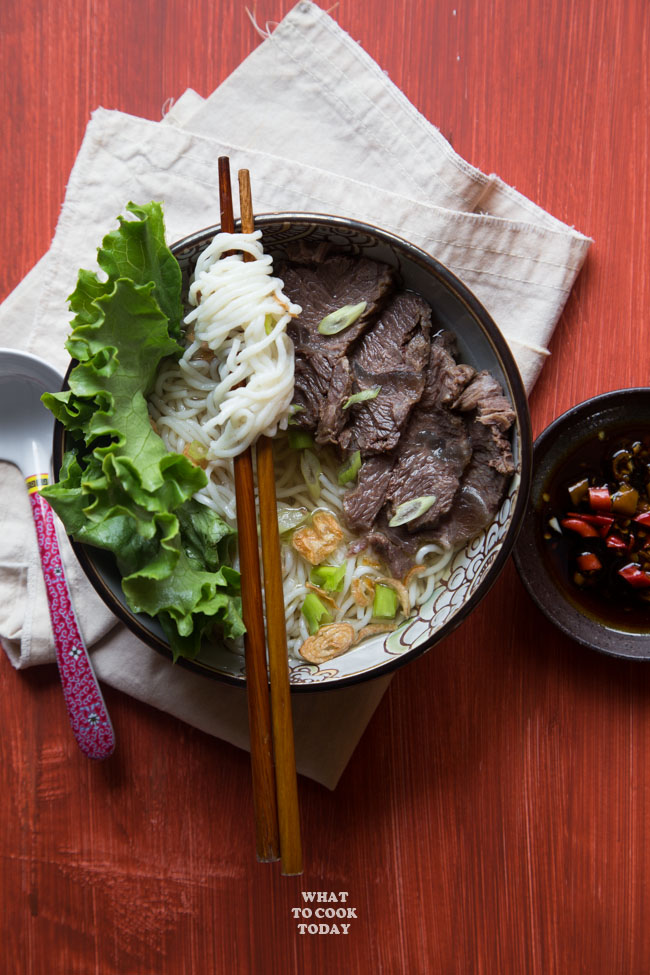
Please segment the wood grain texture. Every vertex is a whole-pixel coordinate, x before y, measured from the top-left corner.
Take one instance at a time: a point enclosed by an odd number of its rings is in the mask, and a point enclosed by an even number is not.
[[[303,873],[303,862],[293,724],[287,646],[281,551],[278,527],[272,438],[261,436],[256,447],[260,524],[264,578],[267,635],[275,772],[282,873],[290,877]]]
[[[279,842],[282,873],[288,877],[303,874],[303,864],[293,723],[290,686],[281,553],[278,522],[272,438],[261,436],[255,445],[259,507],[259,522],[263,571],[268,663]],[[238,172],[241,228],[242,233],[251,234],[256,230],[249,170],[243,169]],[[249,262],[254,261],[254,256],[248,252],[243,259]]]
[[[271,717],[267,673],[265,632],[258,539],[256,499],[252,450],[250,446],[233,459],[241,582],[242,619],[246,628],[244,643],[250,745],[252,797],[255,816],[256,853],[259,862],[270,862],[279,859],[278,813],[275,787]],[[229,158],[222,155],[218,160],[220,224],[223,231],[233,234],[234,228],[232,185]],[[233,251],[227,251],[223,257],[231,256]]]
[[[2,858],[2,963],[6,971],[41,975],[329,972],[639,975],[650,972],[648,811],[649,807],[650,685],[647,666],[601,658],[564,638],[536,612],[511,564],[468,622],[430,653],[397,674],[334,794],[301,779],[300,795],[305,854],[305,876],[291,879],[252,859],[249,757],[109,689],[106,696],[120,748],[101,766],[84,761],[70,736],[54,668],[19,674],[0,656],[0,850]],[[648,197],[650,8],[645,0],[564,3],[559,0],[395,0],[364,4],[341,0],[334,14],[469,162],[508,181],[557,216],[594,237],[594,245],[553,338],[550,358],[530,400],[535,431],[575,402],[607,389],[648,383]],[[3,230],[0,296],[6,295],[47,249],[89,113],[99,104],[156,119],[165,101],[190,86],[206,96],[259,42],[241,2],[5,0],[0,25]],[[299,935],[291,912],[305,890],[347,891],[357,914],[347,936]],[[283,0],[257,0],[257,23],[279,20],[291,5]]]

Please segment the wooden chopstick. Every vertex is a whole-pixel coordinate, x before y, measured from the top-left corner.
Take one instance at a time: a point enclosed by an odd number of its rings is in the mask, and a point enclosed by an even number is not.
[[[284,875],[297,875],[302,873],[302,854],[290,689],[281,558],[277,514],[272,440],[262,435],[256,443],[257,472],[265,598],[270,681],[271,707],[281,862],[281,870]],[[255,228],[249,174],[248,170],[239,170],[241,228],[243,233],[252,233]]]
[[[234,459],[234,470],[240,564],[242,587],[242,614],[246,630],[244,635],[253,799],[255,822],[257,859],[263,862],[279,859],[278,818],[273,765],[272,735],[265,644],[265,637],[252,458],[252,452],[249,448]],[[218,161],[221,231],[233,233],[234,226],[229,157],[220,157]]]

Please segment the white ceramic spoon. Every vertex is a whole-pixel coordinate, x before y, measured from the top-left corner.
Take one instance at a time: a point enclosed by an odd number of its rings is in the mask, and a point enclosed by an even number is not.
[[[40,401],[41,393],[58,391],[62,385],[62,378],[49,364],[36,356],[0,348],[0,458],[16,465],[24,475],[31,504],[54,636],[56,655],[65,700],[74,735],[83,753],[94,759],[106,758],[113,752],[115,743],[112,725],[75,616],[59,549],[52,510],[40,493],[40,488],[49,482],[53,418]]]

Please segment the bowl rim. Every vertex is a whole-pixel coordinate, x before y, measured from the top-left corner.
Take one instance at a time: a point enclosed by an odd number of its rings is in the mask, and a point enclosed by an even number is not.
[[[647,634],[637,631],[619,630],[581,612],[577,606],[564,596],[553,580],[540,557],[539,564],[544,577],[553,583],[553,590],[557,593],[567,611],[573,626],[553,612],[553,607],[544,600],[539,585],[535,585],[535,574],[526,558],[523,550],[529,538],[536,539],[534,528],[537,515],[533,507],[533,491],[536,484],[536,458],[553,443],[558,434],[562,434],[567,426],[576,423],[594,413],[615,406],[632,396],[650,397],[650,386],[635,386],[610,390],[585,399],[570,407],[548,424],[538,435],[533,444],[533,461],[529,500],[521,526],[518,541],[514,548],[513,559],[519,575],[530,597],[547,619],[563,633],[578,644],[609,657],[641,662],[650,660],[650,630]],[[625,648],[614,649],[603,639],[598,643],[598,637],[609,633],[614,640],[617,634],[640,644],[648,642],[647,654],[626,652]]]
[[[516,360],[502,333],[485,307],[452,271],[430,254],[405,239],[369,223],[341,216],[297,211],[284,211],[255,214],[256,231],[286,223],[302,223],[370,235],[394,250],[405,252],[408,257],[438,278],[455,296],[477,322],[494,350],[508,384],[508,392],[515,411],[519,433],[518,490],[509,525],[499,550],[482,581],[459,610],[431,636],[398,656],[392,657],[368,671],[324,682],[290,684],[291,693],[311,693],[336,690],[387,676],[424,654],[460,626],[492,588],[511,554],[525,516],[532,477],[532,435],[528,400]],[[170,661],[172,657],[167,643],[149,630],[143,622],[116,598],[92,560],[89,547],[69,537],[70,543],[86,575],[100,597],[114,614],[136,637]],[[202,676],[238,687],[245,687],[245,679],[209,670],[199,662],[178,657],[178,665]],[[219,223],[191,233],[169,245],[173,253],[199,245],[220,231]],[[53,435],[53,459],[56,479],[64,453],[65,430],[57,419]],[[66,370],[63,389],[67,387],[68,377],[75,364],[73,359]],[[235,233],[241,227],[241,220],[235,220]]]

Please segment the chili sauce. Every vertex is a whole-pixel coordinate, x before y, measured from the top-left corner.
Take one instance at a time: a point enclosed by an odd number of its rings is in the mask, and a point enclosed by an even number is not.
[[[541,498],[538,523],[542,551],[548,568],[569,599],[589,616],[617,628],[638,632],[650,631],[650,428],[600,432],[579,446],[550,476]]]

